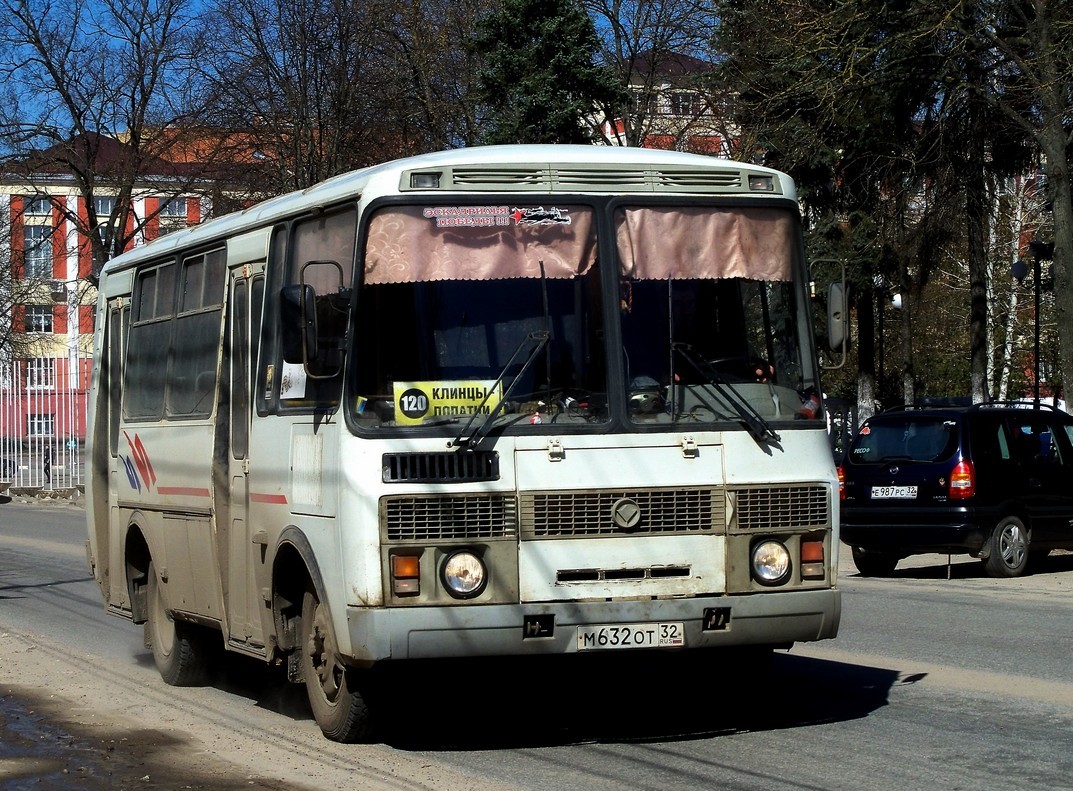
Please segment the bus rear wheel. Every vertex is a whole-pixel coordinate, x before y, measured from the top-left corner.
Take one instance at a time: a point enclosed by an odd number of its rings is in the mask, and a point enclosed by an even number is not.
[[[372,732],[369,708],[365,699],[356,687],[358,673],[344,664],[339,652],[328,610],[313,591],[307,591],[303,598],[300,635],[301,667],[309,701],[315,720],[326,738],[339,742],[356,742],[368,739]]]
[[[156,667],[167,684],[175,686],[193,686],[203,684],[207,680],[212,650],[210,633],[197,625],[174,619],[169,611],[155,567],[151,561],[148,572],[147,592],[148,610],[144,633],[146,647],[151,649]]]

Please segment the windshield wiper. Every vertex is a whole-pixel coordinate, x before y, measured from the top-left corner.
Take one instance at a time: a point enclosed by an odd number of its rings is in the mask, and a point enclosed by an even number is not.
[[[742,423],[758,442],[778,442],[782,439],[752,405],[748,403],[732,385],[724,379],[714,366],[697,357],[689,344],[672,341],[672,349],[676,352],[700,374],[719,394],[723,399],[738,415]]]
[[[542,258],[538,262],[540,272],[543,330],[532,331],[520,342],[480,404],[458,435],[448,446],[475,448],[487,433],[498,415],[502,411],[514,389],[538,355],[551,340],[551,328],[546,271],[544,262]],[[511,384],[502,395],[496,406],[472,435],[465,436],[476,418],[492,395],[500,385],[517,358],[529,342],[535,343]],[[550,358],[548,358],[546,375],[550,401],[551,371]]]
[[[503,409],[515,388],[538,355],[549,342],[550,334],[547,330],[531,331],[519,344],[501,371],[482,401],[466,423],[456,438],[449,443],[449,447],[475,447],[485,435],[496,418]],[[499,401],[482,423],[470,436],[466,434],[491,397],[496,391],[519,356],[530,342],[534,344],[514,379],[503,393]]]

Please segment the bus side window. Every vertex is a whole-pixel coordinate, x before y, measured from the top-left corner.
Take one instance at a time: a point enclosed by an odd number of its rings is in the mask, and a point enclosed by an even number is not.
[[[278,294],[277,310],[281,327],[279,358],[279,400],[282,407],[321,409],[337,405],[341,396],[345,343],[348,334],[356,244],[357,214],[355,207],[349,206],[340,211],[295,223],[291,236],[288,275]]]
[[[285,269],[290,230],[285,224],[274,227],[270,244],[265,276],[259,279],[260,295],[255,297],[254,305],[257,315],[254,324],[254,343],[258,346],[251,359],[256,367],[255,384],[257,413],[262,416],[274,413],[277,407],[280,382],[280,327],[279,312],[280,308],[278,296],[285,278]],[[265,298],[271,293],[274,298]]]
[[[123,414],[128,419],[160,419],[164,406],[166,361],[162,364],[161,351],[171,348],[175,312],[176,274],[177,266],[173,260],[152,264],[138,273],[134,293],[134,310],[125,352],[126,358],[123,374]]]
[[[222,248],[208,253],[187,257],[183,262],[175,330],[178,341],[174,346],[168,369],[166,412],[167,417],[204,417],[210,415],[214,406],[219,358],[222,308],[226,267],[226,253]]]
[[[130,309],[125,306],[120,310],[109,310],[106,329],[106,338],[107,356],[102,355],[105,365],[101,378],[102,384],[106,383],[108,395],[107,408],[109,453],[113,457],[117,456],[122,394],[123,349],[129,323]]]

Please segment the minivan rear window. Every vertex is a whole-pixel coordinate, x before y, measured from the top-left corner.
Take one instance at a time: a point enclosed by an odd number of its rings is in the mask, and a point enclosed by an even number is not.
[[[904,418],[885,418],[880,421],[865,423],[852,442],[849,455],[850,462],[863,464],[897,460],[908,460],[924,462],[935,462],[944,460],[953,455],[958,446],[958,424],[956,420],[908,415]]]

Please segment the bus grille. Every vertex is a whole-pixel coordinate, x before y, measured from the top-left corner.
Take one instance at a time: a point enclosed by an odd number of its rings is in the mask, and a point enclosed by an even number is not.
[[[406,483],[492,481],[499,479],[499,455],[494,451],[456,451],[431,453],[387,453],[382,456],[382,479],[384,483]]]
[[[517,535],[517,517],[516,498],[511,494],[472,494],[422,497],[390,497],[381,500],[381,521],[389,541],[412,541],[429,542],[441,540],[462,540],[512,538]]]
[[[722,488],[712,489],[695,489],[552,492],[530,493],[522,495],[521,514],[522,534],[524,538],[544,538],[703,533],[722,532],[725,527],[725,498]],[[639,510],[640,519],[635,527],[623,527],[614,522],[615,505],[623,500],[632,500]]]
[[[830,520],[827,488],[820,486],[796,487],[775,487],[735,489],[730,493],[734,501],[738,529],[743,530],[779,530],[826,526]]]

